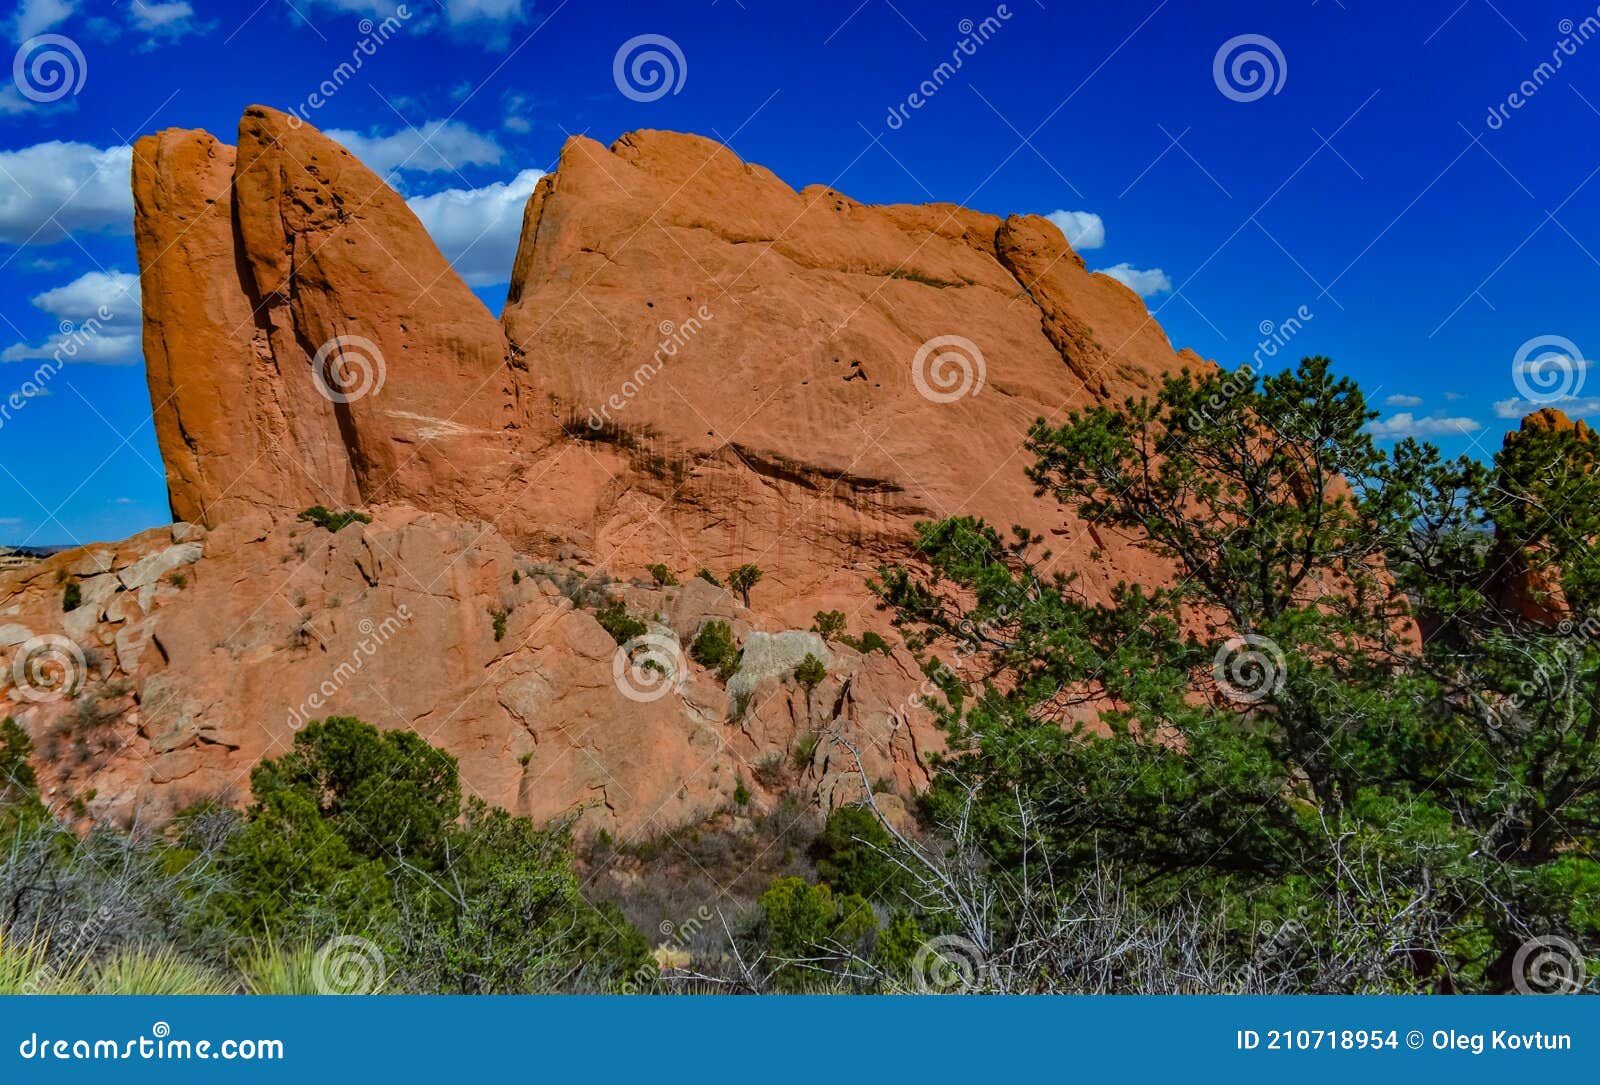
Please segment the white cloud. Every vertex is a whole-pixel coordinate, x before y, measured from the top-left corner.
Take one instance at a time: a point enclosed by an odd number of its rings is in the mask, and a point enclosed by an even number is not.
[[[409,127],[386,136],[361,134],[354,131],[331,129],[324,133],[347,148],[374,172],[386,175],[400,170],[425,172],[452,171],[468,165],[493,165],[501,160],[503,152],[491,137],[481,134],[464,124],[451,120],[434,120],[415,127]]]
[[[1390,407],[1413,408],[1421,405],[1424,401],[1422,397],[1406,394],[1394,394],[1385,398],[1384,404]]]
[[[453,189],[411,198],[408,203],[453,267],[470,286],[485,286],[508,282],[519,239],[524,207],[543,171],[528,169],[509,182],[497,182],[475,190]]]
[[[55,243],[78,231],[131,232],[133,209],[130,183],[131,147],[101,149],[82,143],[51,141],[12,151],[0,152],[0,242],[19,245]]]
[[[1147,298],[1155,294],[1172,290],[1171,281],[1162,269],[1137,269],[1125,261],[1108,268],[1098,269],[1097,273],[1106,275],[1126,285],[1142,298]]]
[[[1461,417],[1438,417],[1418,418],[1406,411],[1372,423],[1367,426],[1367,432],[1380,439],[1411,437],[1460,436],[1481,429],[1480,423],[1472,419]]]
[[[173,2],[155,3],[137,2],[130,9],[130,17],[136,26],[148,32],[172,27],[193,18],[194,10],[190,4],[180,0]]]
[[[477,22],[504,23],[509,22],[519,22],[524,18],[522,0],[446,0],[445,7],[449,22],[454,26]]]
[[[192,5],[184,0],[166,0],[160,3],[147,0],[136,0],[129,9],[129,19],[134,28],[148,37],[147,48],[158,42],[172,42],[189,35],[207,32],[215,27],[215,23],[203,23],[196,19]]]
[[[18,8],[14,23],[16,35],[19,40],[25,40],[49,29],[74,14],[76,4],[62,0],[23,0]]]
[[[140,281],[137,275],[116,271],[92,271],[65,285],[44,292],[31,299],[35,306],[61,319],[79,322],[96,316],[105,323],[137,326],[140,321]]]
[[[1517,420],[1544,407],[1552,407],[1560,410],[1570,417],[1592,417],[1600,414],[1600,397],[1570,398],[1541,403],[1536,403],[1520,398],[1514,398],[1494,402],[1493,407],[1497,418],[1509,420]]]
[[[504,35],[494,33],[525,20],[525,0],[444,0],[442,19],[452,29],[489,30],[491,36],[481,42],[487,46],[504,41]],[[311,0],[310,7],[336,12],[384,18],[396,14],[399,3],[395,0]],[[413,16],[419,12],[419,6],[414,2],[409,6]],[[427,4],[422,8],[429,9],[437,5]]]
[[[67,284],[43,292],[32,299],[33,305],[62,321],[60,330],[39,347],[19,342],[0,353],[0,363],[59,357],[66,361],[112,364],[136,361],[140,355],[140,305],[138,276],[117,271],[92,271]]]
[[[531,131],[532,125],[527,116],[532,110],[533,104],[525,95],[510,93],[503,98],[504,117],[502,123],[507,130],[521,134]]]
[[[1105,230],[1103,221],[1098,214],[1082,211],[1058,210],[1043,216],[1060,229],[1073,249],[1078,251],[1102,248],[1105,242]]]
[[[1447,391],[1443,393],[1443,398],[1447,401],[1454,402],[1459,401],[1465,398],[1465,394],[1455,391]]]

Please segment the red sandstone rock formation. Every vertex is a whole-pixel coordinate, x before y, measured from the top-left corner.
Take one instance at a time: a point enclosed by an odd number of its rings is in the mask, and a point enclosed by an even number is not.
[[[459,757],[469,791],[538,818],[576,809],[620,833],[648,832],[694,819],[726,803],[742,778],[762,802],[786,775],[826,807],[859,792],[862,773],[905,794],[926,781],[926,753],[939,739],[914,697],[924,681],[907,652],[857,654],[801,631],[819,607],[843,606],[856,630],[874,621],[863,581],[882,562],[905,559],[916,521],[965,512],[1049,532],[1059,562],[1092,591],[1123,579],[1160,582],[1168,571],[1125,540],[1091,532],[1033,493],[1022,472],[1023,433],[1034,418],[1149,390],[1185,364],[1131,290],[1086,270],[1055,227],[1039,217],[998,218],[948,205],[869,207],[820,186],[798,191],[708,139],[658,132],[634,132],[609,148],[575,137],[529,201],[504,318],[498,323],[448,266],[400,197],[336,143],[268,108],[248,109],[234,149],[201,132],[167,131],[137,143],[133,178],[152,402],[175,515],[188,522],[0,575],[0,662],[7,667],[52,636],[71,686],[37,700],[15,679],[5,695],[46,756],[42,777],[57,808],[84,797],[95,816],[158,818],[197,798],[244,795],[253,764],[286,749],[299,721],[337,713],[415,731]],[[731,619],[746,648],[733,695],[701,667],[684,663],[662,698],[630,699],[612,639],[559,589],[577,565],[627,578],[664,562],[685,586],[619,589],[672,653],[711,616]],[[748,611],[691,573],[747,563],[766,570]],[[330,534],[293,518],[311,505],[370,510],[376,521]],[[788,674],[807,651],[824,655],[830,676],[809,693]],[[62,612],[63,580],[79,581],[83,605]]]
[[[614,569],[633,571],[658,560],[683,573],[756,561],[768,572],[761,595],[804,618],[822,602],[861,602],[864,574],[903,554],[914,522],[964,511],[1056,532],[1062,558],[1093,586],[1162,575],[1145,554],[1087,534],[1050,503],[1036,501],[1021,471],[1022,434],[1034,418],[1149,389],[1196,356],[1175,354],[1139,299],[1119,282],[1087,272],[1054,226],[1036,216],[1002,219],[948,205],[868,207],[820,186],[798,192],[709,139],[663,132],[634,132],[609,148],[575,137],[529,201],[501,331],[445,263],[401,199],[335,143],[271,110],[253,106],[241,121],[238,155],[203,133],[170,131],[138,143],[134,176],[152,394],[176,515],[214,525],[250,508],[279,512],[402,501],[435,512],[486,519],[516,544],[551,554],[564,545]],[[356,369],[350,402],[332,402],[317,389],[319,351]],[[361,387],[381,367],[382,387]]]

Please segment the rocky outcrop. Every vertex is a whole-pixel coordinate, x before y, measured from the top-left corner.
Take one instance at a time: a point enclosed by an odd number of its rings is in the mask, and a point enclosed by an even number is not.
[[[532,562],[485,523],[457,521],[394,504],[374,521],[332,533],[305,523],[274,524],[261,514],[235,517],[198,540],[186,523],[146,532],[112,548],[69,552],[0,577],[0,673],[7,708],[37,743],[44,796],[58,809],[114,821],[156,823],[197,800],[247,798],[250,770],[261,758],[282,754],[308,720],[349,713],[384,728],[409,728],[458,758],[467,792],[539,820],[576,812],[584,825],[627,837],[670,829],[731,806],[742,783],[760,805],[795,787],[824,807],[861,796],[868,780],[907,795],[927,781],[927,753],[940,742],[916,696],[924,679],[905,652],[860,654],[834,644],[826,679],[808,691],[767,653],[734,676],[744,693],[737,712],[718,677],[686,659],[668,620],[687,630],[724,614],[765,642],[813,645],[816,634],[756,629],[762,620],[702,580],[681,589],[611,584],[589,571]],[[651,639],[627,656],[593,617],[593,601],[613,595],[655,623]],[[80,587],[77,607],[62,611],[68,584]],[[642,668],[641,649],[673,674]]]
[[[515,394],[507,343],[494,318],[449,267],[403,199],[342,147],[282,113],[253,106],[240,122],[237,151],[203,132],[171,130],[139,140],[134,150],[133,182],[145,325],[144,344],[156,423],[175,517],[214,525],[244,512],[399,501],[466,516],[490,503],[486,495],[513,465]]]
[[[283,113],[250,107],[233,148],[202,132],[168,130],[135,146],[133,179],[151,398],[174,511],[183,524],[0,574],[0,652],[17,664],[6,696],[42,748],[51,799],[119,820],[162,816],[201,797],[243,797],[252,765],[286,749],[305,720],[338,713],[415,731],[458,757],[469,792],[536,818],[572,811],[622,834],[672,826],[726,805],[744,785],[761,801],[796,785],[825,807],[880,785],[907,795],[922,783],[937,735],[916,698],[926,682],[906,651],[857,653],[805,631],[816,609],[844,609],[854,630],[882,624],[864,584],[880,564],[907,558],[917,521],[964,513],[1048,532],[1057,567],[1102,598],[1116,581],[1163,582],[1169,570],[1125,539],[1088,529],[1034,494],[1021,469],[1024,432],[1035,419],[1156,389],[1162,377],[1205,361],[1173,350],[1139,299],[1122,284],[1087,271],[1055,226],[1036,216],[995,217],[951,205],[867,207],[828,187],[794,188],[709,139],[638,131],[608,147],[576,136],[529,200],[505,310],[498,322],[452,271],[401,198],[343,148]],[[580,585],[605,572],[622,580],[608,589],[646,622],[646,648],[620,657]],[[709,618],[727,621],[744,647],[740,669],[725,683],[683,655]],[[692,573],[747,563],[765,571],[748,607]],[[309,506],[368,509],[376,519],[332,534],[293,518]],[[657,562],[685,583],[665,589],[629,581]],[[809,654],[828,669],[822,682],[798,686],[792,670]],[[80,605],[61,610],[65,583],[75,583]]]
[[[1146,554],[1088,532],[1030,491],[1018,454],[1033,419],[1155,388],[1161,376],[1202,360],[1174,352],[1140,300],[1119,282],[1088,272],[1053,225],[1035,216],[1000,218],[948,205],[871,207],[821,186],[799,191],[709,139],[663,132],[633,132],[608,148],[576,136],[530,199],[501,329],[449,268],[398,195],[335,143],[280,113],[253,106],[240,123],[238,152],[199,132],[167,131],[136,146],[134,178],[152,396],[176,514],[214,526],[244,512],[397,503],[490,523],[515,544],[550,555],[565,549],[621,571],[660,561],[683,573],[756,561],[767,571],[759,601],[798,622],[821,605],[861,605],[865,573],[904,554],[916,521],[965,511],[1054,532],[1058,559],[1094,591],[1118,580],[1162,577]]]

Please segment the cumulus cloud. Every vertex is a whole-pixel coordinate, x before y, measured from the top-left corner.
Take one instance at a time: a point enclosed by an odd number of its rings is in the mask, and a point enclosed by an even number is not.
[[[1493,405],[1496,416],[1501,419],[1510,420],[1517,420],[1544,407],[1554,407],[1564,412],[1570,417],[1592,417],[1600,414],[1600,397],[1570,397],[1543,403],[1536,403],[1520,398],[1497,401]]]
[[[1481,428],[1480,424],[1475,420],[1463,417],[1432,417],[1418,418],[1407,411],[1368,424],[1367,431],[1373,436],[1380,439],[1394,439],[1408,437],[1421,438],[1443,436],[1458,436],[1473,432]]]
[[[509,182],[498,182],[478,189],[452,189],[409,199],[408,203],[453,267],[470,286],[487,286],[508,282],[520,234],[524,205],[544,172],[529,168]]]
[[[1394,394],[1385,398],[1384,403],[1388,407],[1413,408],[1421,405],[1424,401],[1422,397],[1406,394]]]
[[[65,285],[45,291],[31,299],[35,306],[61,319],[79,321],[95,316],[107,323],[138,326],[140,319],[139,279],[138,275],[114,271],[92,271]]]
[[[1058,210],[1043,216],[1058,227],[1075,250],[1097,249],[1103,247],[1105,240],[1105,228],[1100,215],[1085,211]]]
[[[147,36],[150,45],[159,42],[171,42],[192,34],[204,33],[215,27],[215,23],[203,23],[196,18],[192,5],[184,0],[166,0],[162,2],[151,2],[147,0],[136,0],[128,10],[128,17],[135,30]]]
[[[74,14],[76,5],[66,0],[24,0],[18,7],[13,26],[18,39],[23,40],[48,30]]]
[[[67,284],[45,291],[32,299],[33,305],[62,321],[59,331],[39,346],[17,343],[0,353],[0,361],[11,362],[51,358],[89,363],[112,364],[136,361],[140,355],[140,301],[138,276],[117,271],[92,271]]]
[[[1148,298],[1155,294],[1170,291],[1172,287],[1171,281],[1162,269],[1137,269],[1125,261],[1114,266],[1097,270],[1097,273],[1106,275],[1126,285],[1142,298]]]
[[[430,172],[458,170],[464,166],[497,164],[504,153],[491,137],[481,134],[464,124],[451,120],[433,120],[386,135],[373,134],[367,135],[347,130],[329,129],[325,134],[347,148],[372,170],[385,175],[401,171]]]
[[[78,231],[131,232],[133,208],[130,185],[131,149],[127,146],[101,149],[83,143],[52,141],[13,151],[0,152],[0,242],[18,245],[55,243]]]

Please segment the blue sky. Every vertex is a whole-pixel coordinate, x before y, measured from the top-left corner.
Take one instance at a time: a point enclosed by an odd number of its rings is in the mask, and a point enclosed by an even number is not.
[[[1308,352],[1330,355],[1385,411],[1379,433],[1427,435],[1449,451],[1487,453],[1534,399],[1600,417],[1600,373],[1586,390],[1583,348],[1600,352],[1600,18],[1594,3],[1150,0],[1087,6],[1056,0],[773,4],[752,0],[606,5],[540,0],[412,0],[402,16],[390,0],[119,0],[30,0],[3,17],[13,72],[0,97],[0,542],[40,545],[119,538],[169,518],[138,343],[136,274],[126,176],[129,142],[161,127],[203,127],[230,141],[246,104],[299,108],[387,15],[398,27],[308,119],[388,174],[491,308],[499,310],[523,198],[571,132],[608,142],[634,128],[672,128],[719,137],[797,186],[821,181],[867,202],[953,201],[998,214],[1057,211],[1093,269],[1111,268],[1142,290],[1174,343],[1231,366],[1250,360],[1268,328],[1311,314],[1269,369]],[[642,34],[670,39],[671,91],[616,80],[613,66],[624,43]],[[37,396],[24,396],[31,374],[101,305],[112,315]],[[33,62],[53,50],[66,68]],[[959,71],[935,72],[958,51]]]

